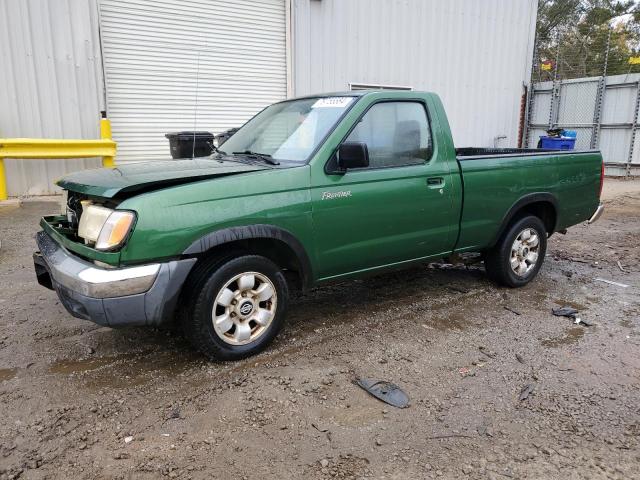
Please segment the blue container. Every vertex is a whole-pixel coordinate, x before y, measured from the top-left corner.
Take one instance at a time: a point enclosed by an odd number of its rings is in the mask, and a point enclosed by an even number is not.
[[[556,137],[540,136],[541,144],[541,149],[558,150],[573,150],[575,146],[576,138]]]

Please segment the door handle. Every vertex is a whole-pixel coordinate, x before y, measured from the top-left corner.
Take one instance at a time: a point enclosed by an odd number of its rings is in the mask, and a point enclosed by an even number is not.
[[[427,178],[427,184],[428,188],[441,188],[444,186],[445,182],[443,177],[429,177],[431,178]]]

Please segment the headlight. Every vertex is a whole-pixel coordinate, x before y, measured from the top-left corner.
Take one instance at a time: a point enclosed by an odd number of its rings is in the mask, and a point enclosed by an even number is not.
[[[101,250],[109,250],[121,245],[126,238],[135,220],[135,213],[127,211],[119,211],[83,202],[83,209],[78,228],[78,236],[84,239],[87,244],[94,244],[96,249]]]
[[[116,247],[122,244],[126,238],[133,224],[135,217],[134,212],[122,211],[114,211],[108,218],[101,230],[96,243],[95,248],[101,250],[108,250]]]

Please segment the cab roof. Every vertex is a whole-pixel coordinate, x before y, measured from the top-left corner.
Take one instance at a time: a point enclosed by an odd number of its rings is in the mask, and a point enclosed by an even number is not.
[[[298,100],[312,98],[343,97],[362,97],[371,94],[388,94],[394,96],[408,95],[412,96],[419,95],[423,95],[429,93],[429,92],[414,90],[402,90],[380,89],[361,89],[363,90],[329,92],[321,93],[316,93],[287,99],[286,101]]]

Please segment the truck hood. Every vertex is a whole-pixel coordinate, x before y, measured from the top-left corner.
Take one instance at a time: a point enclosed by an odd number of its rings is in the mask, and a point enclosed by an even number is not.
[[[153,161],[120,165],[114,168],[104,168],[80,171],[66,176],[57,181],[57,185],[64,189],[89,195],[107,198],[121,197],[127,197],[135,194],[162,188],[212,178],[262,170],[270,167],[259,165],[253,165],[230,161],[221,161],[204,158],[193,159],[164,161]]]

